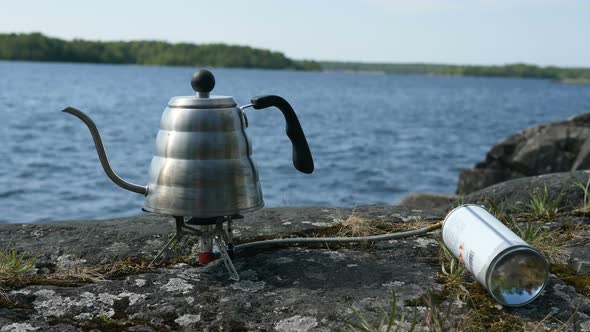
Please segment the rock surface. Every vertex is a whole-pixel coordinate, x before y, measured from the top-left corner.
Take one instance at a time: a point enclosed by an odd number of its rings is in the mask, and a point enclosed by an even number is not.
[[[543,194],[546,187],[548,195],[547,202],[557,201],[559,209],[575,209],[581,206],[585,195],[578,184],[586,185],[590,176],[590,171],[577,171],[572,172],[553,173],[536,176],[519,178],[497,183],[463,196],[426,193],[417,193],[411,194],[401,200],[400,205],[409,208],[422,209],[420,208],[449,210],[462,203],[471,203],[487,205],[496,204],[507,211],[516,212],[528,209],[532,196]]]
[[[437,278],[440,268],[436,239],[441,232],[435,232],[426,236],[381,242],[373,246],[336,246],[253,248],[238,252],[234,262],[241,276],[241,281],[231,281],[220,260],[206,266],[190,265],[181,263],[79,286],[31,285],[7,290],[14,305],[0,306],[0,331],[58,331],[103,330],[163,331],[167,330],[208,331],[321,331],[348,330],[346,322],[356,320],[352,308],[359,310],[372,322],[383,317],[379,308],[387,310],[391,299],[389,291],[394,290],[397,296],[398,310],[407,312],[402,326],[409,327],[415,309],[420,326],[425,326],[429,312],[426,306],[413,304],[426,292],[439,292],[442,286]],[[152,257],[164,243],[174,226],[167,218],[152,215],[110,220],[0,225],[0,244],[37,257],[37,267],[60,263],[65,266],[105,264],[129,257]],[[234,224],[239,241],[302,234],[328,227],[352,214],[374,221],[392,223],[402,226],[417,222],[427,224],[443,219],[445,211],[440,209],[414,209],[407,207],[370,206],[347,209],[315,207],[263,209]],[[540,299],[525,307],[513,309],[499,307],[513,316],[555,328],[557,320],[568,321],[574,304],[578,311],[575,327],[582,331],[590,331],[590,300],[556,277],[551,275],[550,284]],[[462,320],[469,311],[468,305],[454,298],[447,298],[439,306],[449,320]],[[588,224],[588,218],[580,217],[579,222]],[[550,313],[555,319],[542,320]]]
[[[101,328],[112,320],[127,320],[135,328],[146,331],[175,329],[225,331],[329,331],[334,327],[343,327],[346,319],[352,318],[351,306],[361,307],[387,305],[389,288],[410,284],[397,292],[401,300],[415,298],[427,290],[438,287],[435,280],[437,266],[430,261],[436,253],[435,241],[425,243],[409,240],[386,244],[376,251],[345,249],[287,247],[270,249],[250,249],[239,252],[234,262],[241,276],[241,281],[231,281],[220,260],[203,267],[181,264],[153,269],[149,272],[75,287],[61,287],[49,285],[33,285],[11,291],[9,295],[16,303],[16,307],[0,308],[0,324],[8,331],[26,328],[55,331]],[[79,262],[85,265],[104,264],[131,256],[153,256],[163,245],[174,226],[167,218],[151,215],[112,220],[0,225],[0,242],[23,253],[36,256],[38,265],[60,262]],[[352,209],[322,208],[277,208],[258,211],[235,223],[235,231],[240,241],[291,234],[299,234],[330,225],[352,213]],[[373,219],[401,223],[411,218],[441,218],[442,211],[413,211],[407,207],[356,207],[354,213]],[[414,268],[401,270],[394,262],[406,262]]]
[[[459,177],[458,193],[468,194],[494,184],[511,179],[557,172],[565,172],[586,169],[590,168],[590,113],[584,113],[563,121],[550,123],[527,129],[520,133],[510,137],[492,147],[487,154],[485,159],[472,168],[462,170]]]
[[[555,202],[560,209],[572,210],[581,206],[584,198],[584,193],[575,183],[581,183],[585,186],[590,176],[590,171],[579,171],[573,172],[554,173],[530,177],[520,178],[499,183],[464,196],[464,203],[475,203],[484,204],[492,202],[508,211],[522,211],[527,210],[531,201],[531,197],[542,195],[547,187],[547,203]]]
[[[456,195],[441,194],[435,193],[412,193],[401,200],[399,204],[401,206],[413,207],[430,208],[446,209],[454,202],[460,197]]]
[[[37,257],[38,262],[57,262],[59,257],[67,255],[84,259],[86,264],[98,264],[128,257],[151,256],[168,241],[168,235],[174,231],[174,222],[171,218],[154,214],[146,214],[137,217],[119,218],[96,221],[72,221],[0,225],[0,241],[3,247],[14,248],[19,252]],[[390,220],[401,223],[405,220],[413,218],[427,217],[431,218],[443,216],[444,211],[433,209],[415,210],[411,207],[367,206],[353,208],[316,207],[294,208],[267,208],[245,215],[243,219],[234,221],[234,233],[238,241],[246,242],[259,238],[270,238],[279,237],[285,234],[295,234],[332,225],[338,219],[346,219],[353,212],[373,220]]]

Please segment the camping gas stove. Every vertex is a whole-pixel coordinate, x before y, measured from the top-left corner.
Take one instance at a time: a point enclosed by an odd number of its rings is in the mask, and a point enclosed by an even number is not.
[[[231,259],[234,255],[234,250],[232,226],[232,219],[244,219],[241,215],[230,216],[203,218],[199,218],[191,217],[186,220],[181,216],[175,216],[176,232],[174,235],[158,253],[150,263],[150,266],[159,260],[165,260],[185,235],[192,235],[198,237],[200,246],[198,256],[199,263],[203,265],[207,264],[214,260],[213,246],[216,245],[219,249],[222,260],[232,280],[239,280],[239,275],[233,264]]]

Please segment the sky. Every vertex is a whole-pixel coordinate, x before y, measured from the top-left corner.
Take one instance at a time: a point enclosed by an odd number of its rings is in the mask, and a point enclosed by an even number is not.
[[[41,32],[49,36],[70,39],[77,38],[97,40],[160,40],[172,42],[206,43],[219,42],[257,47],[283,52],[291,58],[301,59],[399,63],[416,62],[462,64],[501,64],[523,62],[540,65],[577,66],[590,67],[590,0],[254,0],[228,1],[172,0],[162,1],[110,0],[90,1],[68,0],[37,1],[29,0],[0,0],[0,32]]]

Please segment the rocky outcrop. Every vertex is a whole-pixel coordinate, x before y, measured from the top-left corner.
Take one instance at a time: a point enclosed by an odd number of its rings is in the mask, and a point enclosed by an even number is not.
[[[586,185],[590,176],[590,171],[577,171],[571,172],[553,173],[529,177],[525,177],[509,180],[492,185],[463,196],[426,193],[412,193],[401,200],[400,205],[408,208],[423,209],[434,209],[449,210],[462,203],[471,203],[487,205],[493,204],[510,212],[522,212],[528,209],[532,197],[542,195],[547,188],[547,202],[555,202],[558,208],[564,210],[574,210],[583,206],[584,194],[579,185]]]
[[[557,207],[563,210],[574,210],[583,206],[584,193],[576,183],[580,183],[586,185],[590,176],[590,171],[578,171],[574,172],[567,172],[546,174],[537,176],[520,178],[499,183],[485,188],[464,196],[463,201],[466,203],[475,203],[487,205],[492,202],[497,206],[511,212],[527,211],[532,198],[543,196],[546,188],[547,190],[547,197],[546,201],[548,204],[554,202]]]
[[[321,331],[348,330],[347,322],[358,321],[352,309],[359,310],[368,321],[377,322],[383,317],[380,308],[388,310],[392,289],[397,294],[397,323],[408,329],[415,313],[420,330],[427,330],[437,312],[444,326],[473,323],[469,317],[471,302],[453,296],[436,298],[430,306],[422,297],[441,293],[439,249],[436,240],[441,236],[439,231],[426,236],[381,242],[374,245],[253,248],[237,252],[234,262],[241,276],[241,281],[231,281],[220,260],[207,265],[172,263],[156,268],[130,270],[126,273],[80,285],[56,284],[41,282],[5,288],[11,303],[0,300],[0,331],[59,331],[104,330],[160,331],[173,330],[198,331]],[[110,220],[0,225],[0,244],[37,258],[37,275],[60,267],[72,270],[72,277],[89,267],[120,264],[132,257],[143,259],[152,257],[168,238],[174,227],[169,219],[152,215]],[[302,236],[311,232],[321,232],[353,214],[370,222],[388,223],[400,228],[416,228],[441,220],[446,212],[441,209],[417,209],[395,206],[369,206],[356,208],[302,207],[262,209],[235,222],[235,231],[239,242],[272,237]],[[576,318],[564,330],[590,331],[590,299],[555,275],[551,275],[549,284],[540,299],[522,308],[508,309],[492,303],[484,306],[494,314],[538,327],[561,328],[561,322],[571,322],[572,312],[576,311]],[[582,245],[572,246],[571,255],[588,255]],[[569,218],[571,222],[587,225],[590,219],[585,217]],[[190,248],[194,242],[187,241],[181,248]]]
[[[460,174],[457,193],[467,194],[497,183],[511,179],[550,173],[572,171],[590,168],[590,113],[585,113],[571,118],[565,121],[550,123],[527,129],[520,133],[512,136],[492,147],[485,159],[470,169],[463,169]]]
[[[460,197],[456,195],[441,194],[435,193],[412,193],[402,199],[399,204],[401,206],[423,208],[431,208],[446,209],[454,203]]]

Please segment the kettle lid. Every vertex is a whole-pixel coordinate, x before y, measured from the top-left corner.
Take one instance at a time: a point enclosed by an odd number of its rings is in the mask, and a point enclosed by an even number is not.
[[[212,73],[207,70],[201,70],[194,73],[191,81],[191,85],[196,94],[195,96],[180,96],[171,98],[168,104],[169,107],[192,108],[218,108],[235,107],[237,104],[233,97],[229,96],[210,95],[210,93],[213,89],[215,85],[215,79]]]

